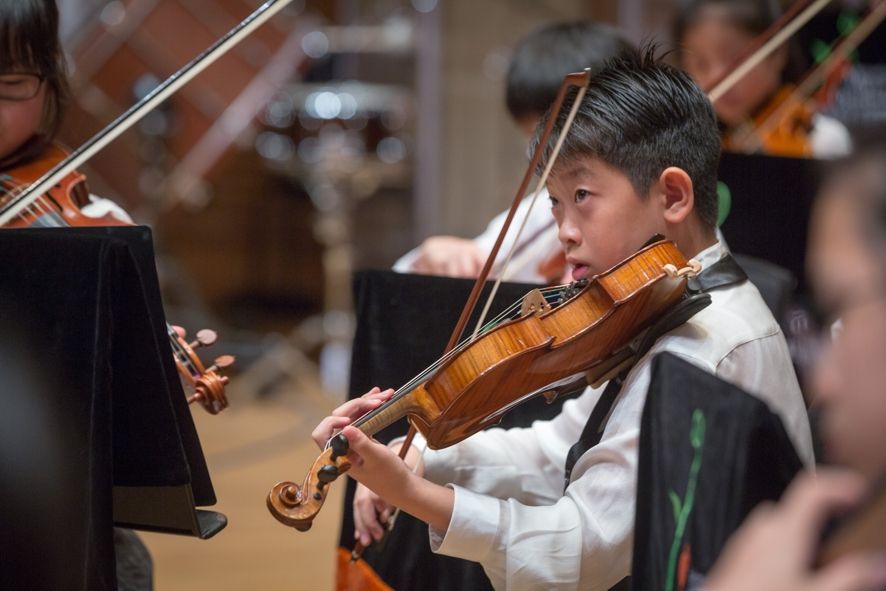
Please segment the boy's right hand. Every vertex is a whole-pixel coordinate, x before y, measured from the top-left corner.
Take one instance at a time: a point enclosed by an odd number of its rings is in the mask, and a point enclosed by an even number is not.
[[[475,278],[480,274],[487,256],[482,252],[472,240],[449,236],[434,236],[425,240],[419,248],[418,256],[412,264],[411,270],[417,273],[454,277]]]
[[[353,503],[354,536],[364,547],[368,547],[372,541],[380,541],[393,514],[394,507],[364,485],[357,483]]]
[[[368,547],[371,542],[381,540],[392,516],[395,508],[372,490],[358,482],[355,492],[353,503],[354,536],[364,547]],[[415,446],[411,446],[404,460],[408,467],[419,476],[423,476],[424,470],[421,453]],[[392,443],[389,447],[397,454],[400,450],[400,443]]]

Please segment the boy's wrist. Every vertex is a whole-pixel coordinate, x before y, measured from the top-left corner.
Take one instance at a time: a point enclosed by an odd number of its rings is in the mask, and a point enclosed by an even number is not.
[[[401,509],[430,525],[441,532],[445,532],[448,528],[454,505],[454,492],[451,488],[433,483],[410,471],[402,487],[403,504],[399,505]]]

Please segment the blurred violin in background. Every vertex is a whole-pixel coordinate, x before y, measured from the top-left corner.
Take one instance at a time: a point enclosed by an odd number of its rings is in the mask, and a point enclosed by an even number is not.
[[[814,113],[806,101],[798,100],[793,86],[786,85],[781,88],[770,101],[754,118],[723,135],[723,150],[748,153],[761,151],[771,155],[793,157],[813,157],[810,136],[813,126],[812,118]]]
[[[45,193],[38,196],[2,227],[7,228],[29,228],[119,226],[133,225],[110,212],[100,216],[88,216],[81,210],[91,202],[85,175],[77,171],[71,171]],[[215,359],[212,365],[206,368],[194,350],[211,345],[218,339],[214,331],[205,329],[198,332],[196,340],[188,343],[184,329],[167,324],[167,332],[175,363],[186,392],[188,403],[199,402],[208,413],[217,414],[229,405],[224,391],[229,378],[218,374],[220,370],[233,364],[234,356],[223,355]],[[37,157],[8,170],[0,171],[0,207],[6,207],[14,203],[28,186],[68,157],[67,151],[53,142]]]

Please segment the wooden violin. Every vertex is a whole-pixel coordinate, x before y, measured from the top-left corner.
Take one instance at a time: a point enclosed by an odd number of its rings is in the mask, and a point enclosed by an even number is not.
[[[38,196],[1,228],[113,226],[131,225],[110,214],[99,217],[93,217],[83,214],[80,208],[89,203],[89,192],[84,174],[72,170],[44,193]],[[188,344],[184,329],[167,325],[167,331],[176,366],[185,387],[189,404],[198,401],[207,412],[215,415],[229,405],[224,390],[229,378],[219,375],[218,370],[231,365],[235,361],[231,355],[223,355],[217,358],[212,366],[206,369],[194,349],[213,344],[217,338],[214,331],[204,330],[197,333],[197,340]],[[68,157],[68,153],[56,144],[49,144],[40,157],[0,173],[0,209],[15,203],[25,188]]]
[[[542,291],[536,290],[486,325],[476,339],[468,339],[396,392],[386,403],[351,424],[370,436],[404,416],[426,439],[430,448],[440,449],[454,444],[499,421],[508,410],[539,393],[551,400],[568,385],[573,392],[579,377],[583,384],[603,382],[636,361],[630,344],[648,326],[684,296],[688,263],[672,242],[659,240],[610,270],[591,279]],[[301,531],[308,530],[325,500],[329,484],[350,467],[347,458],[347,440],[339,434],[313,464],[302,485],[283,481],[272,488],[266,501],[270,511],[280,521]]]
[[[89,203],[89,194],[85,175],[73,170],[66,175],[45,193],[39,196],[15,217],[1,227],[8,228],[51,227],[117,226],[128,224],[109,214],[99,217],[91,217],[82,213],[79,209]],[[15,202],[24,189],[49,170],[68,156],[67,152],[57,144],[53,143],[48,145],[39,157],[28,161],[0,174],[0,207],[4,207]]]
[[[747,125],[724,139],[724,148],[737,151],[752,152],[763,150],[775,155],[807,157],[813,155],[809,136],[812,126],[812,117],[820,108],[823,101],[812,99],[816,90],[823,89],[822,96],[827,96],[827,90],[837,85],[847,71],[847,65],[852,53],[886,18],[886,2],[873,4],[868,13],[832,47],[828,56],[806,73],[796,85],[783,87],[766,108]],[[748,48],[748,54],[741,57],[710,90],[709,99],[715,103],[752,68],[766,57],[808,21],[827,4],[828,0],[799,0]]]
[[[813,156],[810,138],[813,113],[806,102],[798,100],[791,85],[783,86],[754,118],[725,134],[723,138],[723,149],[729,151],[748,153],[762,151],[770,155],[801,158]]]

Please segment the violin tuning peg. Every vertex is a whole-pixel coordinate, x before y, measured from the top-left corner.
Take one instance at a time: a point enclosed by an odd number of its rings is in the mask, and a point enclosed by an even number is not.
[[[183,339],[186,335],[186,331],[183,327],[174,325],[173,324],[172,328],[175,333],[178,337]]]
[[[196,333],[197,340],[195,341],[196,345],[192,345],[192,347],[197,346],[210,346],[217,341],[217,333],[210,329],[202,329]]]
[[[219,368],[225,368],[233,365],[235,361],[235,357],[231,355],[223,355],[218,357],[214,360],[214,364]]]
[[[347,455],[349,448],[349,443],[347,439],[343,434],[340,433],[331,440],[330,445],[333,451],[331,455],[331,460],[334,461],[339,457]]]
[[[228,355],[222,355],[214,360],[213,365],[207,368],[207,372],[215,372],[221,369],[227,368],[233,364],[235,360],[234,356]]]

